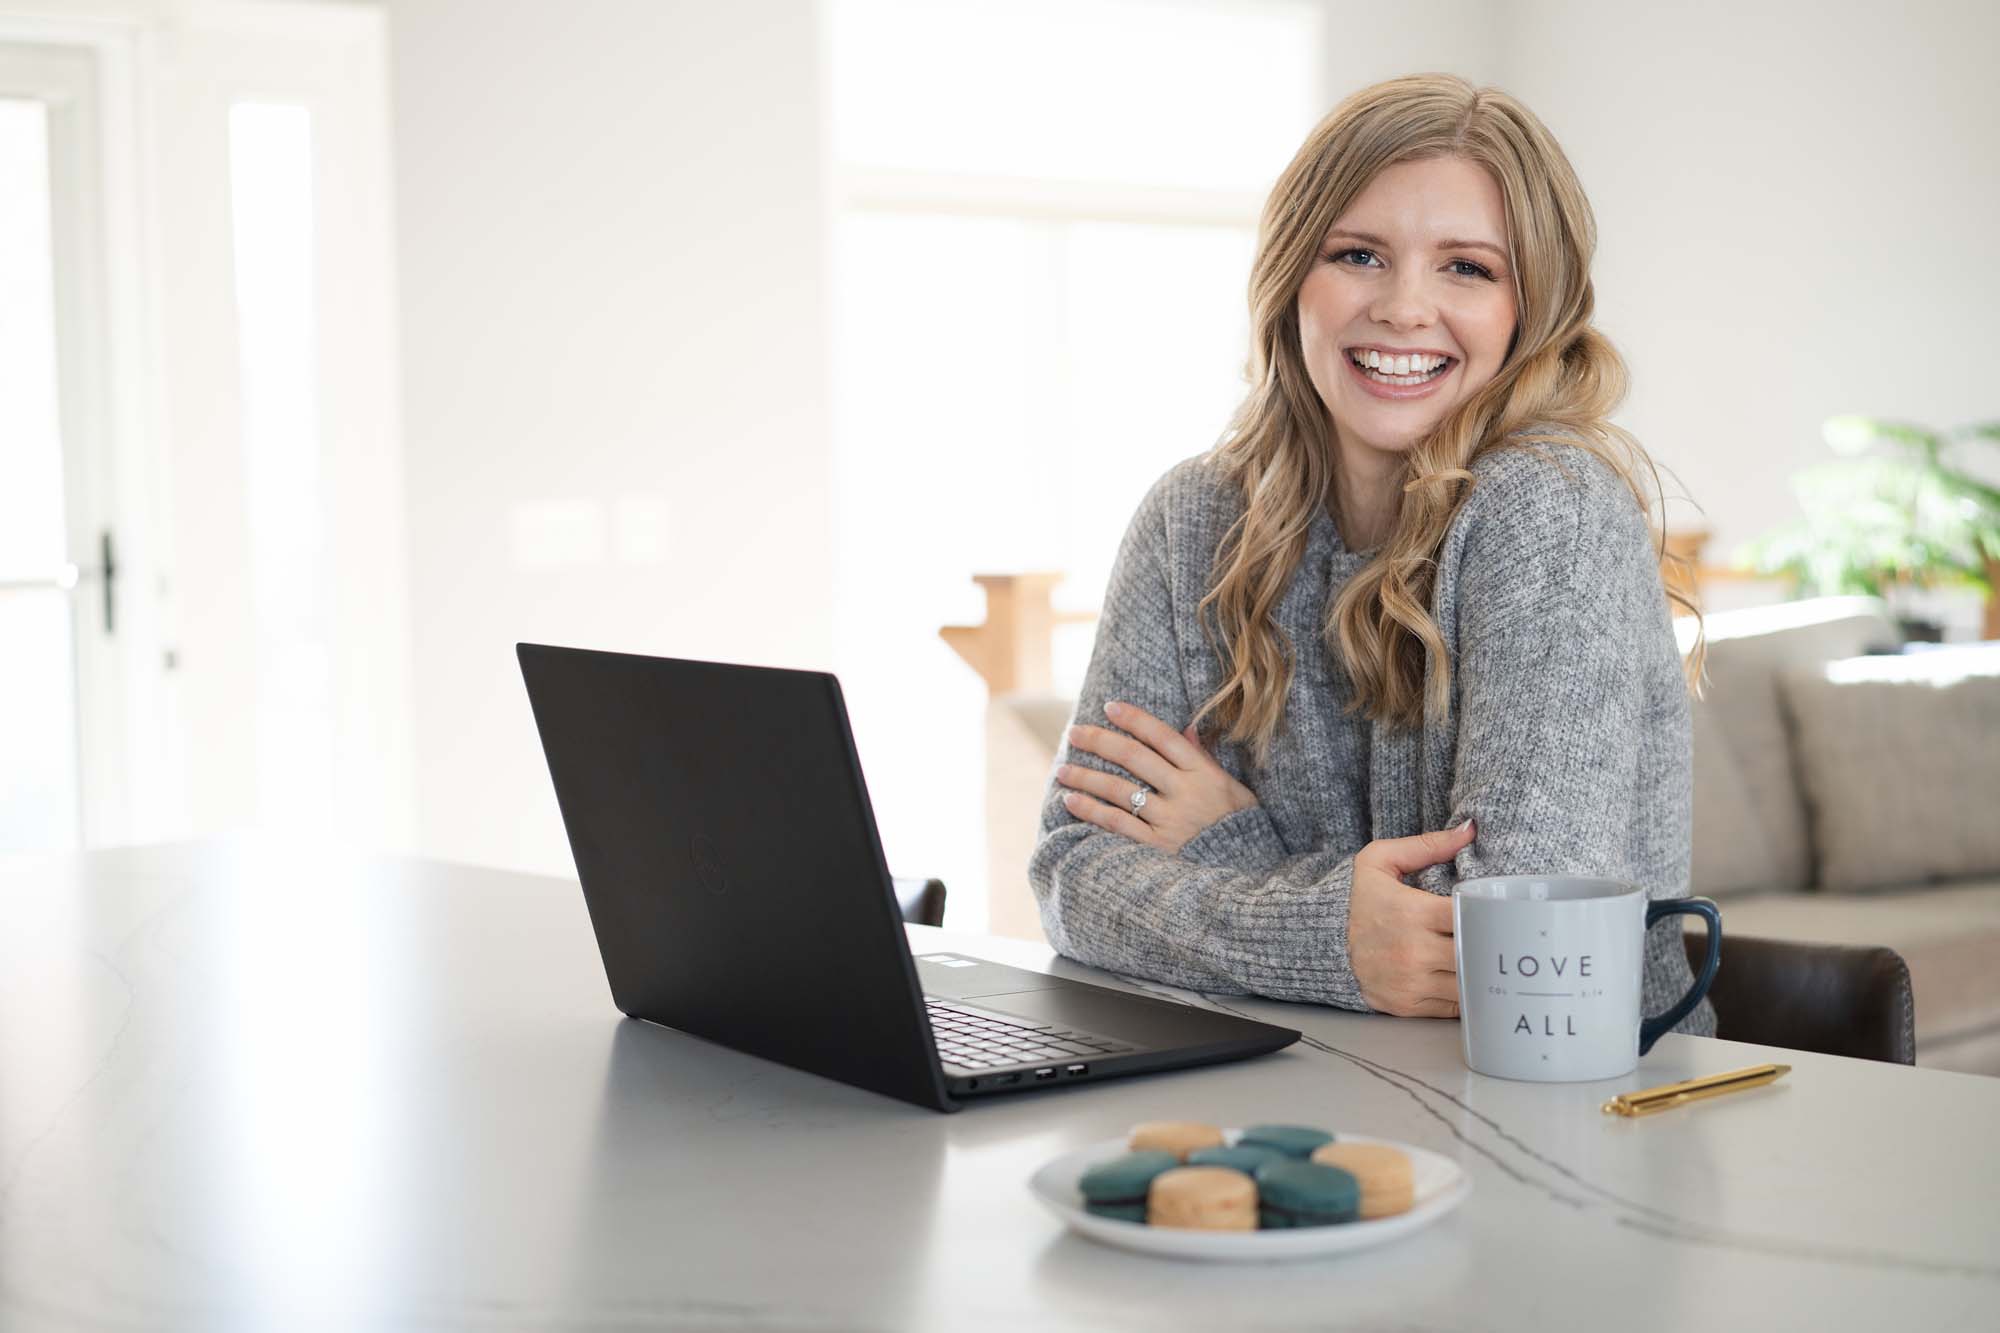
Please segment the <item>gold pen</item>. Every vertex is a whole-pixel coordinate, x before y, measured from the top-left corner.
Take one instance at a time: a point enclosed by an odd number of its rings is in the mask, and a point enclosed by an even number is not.
[[[1649,1114],[1688,1102],[1748,1088],[1766,1085],[1790,1071],[1790,1065],[1766,1064],[1638,1091],[1621,1094],[1604,1103],[1601,1108],[1604,1113],[1631,1117]]]

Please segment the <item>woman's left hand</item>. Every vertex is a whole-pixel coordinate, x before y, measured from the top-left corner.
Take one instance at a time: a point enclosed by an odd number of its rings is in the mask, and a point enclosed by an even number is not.
[[[1054,774],[1059,784],[1072,789],[1063,796],[1066,807],[1078,818],[1131,839],[1173,853],[1220,818],[1259,804],[1254,792],[1230,775],[1199,743],[1193,723],[1183,733],[1131,704],[1107,703],[1106,715],[1129,736],[1105,728],[1078,724],[1070,727],[1066,738],[1071,745],[1117,764],[1145,784],[1146,799],[1135,809],[1131,798],[1141,787],[1126,778],[1087,767],[1064,764]]]

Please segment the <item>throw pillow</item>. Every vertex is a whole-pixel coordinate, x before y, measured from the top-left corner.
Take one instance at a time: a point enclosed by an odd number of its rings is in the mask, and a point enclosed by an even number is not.
[[[1898,656],[1849,658],[1781,676],[1817,862],[1817,886],[1831,891],[1893,886],[2000,871],[2000,823],[1992,807],[2000,786],[2000,643],[1952,646]]]

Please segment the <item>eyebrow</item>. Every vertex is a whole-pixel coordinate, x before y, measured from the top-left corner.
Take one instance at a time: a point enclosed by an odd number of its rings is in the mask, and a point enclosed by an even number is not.
[[[1449,239],[1438,242],[1437,249],[1442,250],[1465,248],[1485,249],[1504,260],[1508,257],[1505,251],[1490,242],[1470,239]],[[1366,233],[1341,229],[1329,232],[1329,238],[1340,237],[1357,240],[1380,247],[1389,248],[1389,243],[1381,237]]]

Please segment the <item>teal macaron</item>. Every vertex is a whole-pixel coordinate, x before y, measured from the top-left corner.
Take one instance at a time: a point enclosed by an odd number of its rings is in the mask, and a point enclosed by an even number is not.
[[[1084,1172],[1077,1183],[1084,1198],[1085,1211],[1094,1215],[1142,1224],[1146,1222],[1148,1189],[1156,1176],[1183,1165],[1174,1154],[1160,1151],[1141,1151],[1126,1154],[1094,1165]]]
[[[1285,1158],[1259,1167],[1254,1176],[1259,1196],[1259,1223],[1261,1229],[1289,1229],[1353,1222],[1359,1215],[1360,1191],[1358,1180],[1350,1173],[1337,1167]]]
[[[1254,1177],[1257,1168],[1270,1161],[1284,1160],[1286,1155],[1271,1147],[1238,1144],[1238,1145],[1201,1149],[1189,1154],[1187,1164],[1191,1166],[1222,1166],[1238,1170]]]
[[[1291,1158],[1308,1159],[1315,1150],[1335,1140],[1333,1134],[1314,1128],[1289,1125],[1255,1125],[1242,1131],[1235,1142],[1237,1147],[1252,1146],[1271,1148]]]

